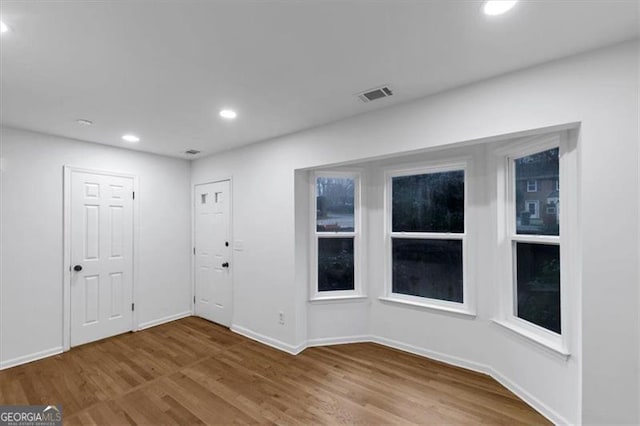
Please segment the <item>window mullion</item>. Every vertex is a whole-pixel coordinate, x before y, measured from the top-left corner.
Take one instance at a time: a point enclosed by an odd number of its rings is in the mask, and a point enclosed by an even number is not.
[[[407,232],[391,232],[390,234],[391,238],[396,238],[419,239],[444,239],[461,240],[465,239],[466,235],[465,233],[429,233]]]
[[[561,241],[559,236],[545,236],[529,235],[515,234],[510,237],[511,241],[519,242],[523,242],[537,244],[544,244],[559,245]]]
[[[325,233],[318,233],[317,231],[316,236],[319,238],[343,238],[354,237],[358,234],[354,232],[345,232]]]

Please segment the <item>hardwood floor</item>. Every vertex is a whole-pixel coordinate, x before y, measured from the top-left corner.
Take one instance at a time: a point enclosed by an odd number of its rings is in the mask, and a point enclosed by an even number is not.
[[[225,424],[248,423],[311,424],[548,424],[547,420],[488,376],[453,367],[372,343],[352,344],[308,349],[298,356],[292,356],[237,335],[224,328],[195,317],[191,317],[140,332],[127,334],[75,348],[63,354],[0,372],[0,404],[62,404],[65,424]]]

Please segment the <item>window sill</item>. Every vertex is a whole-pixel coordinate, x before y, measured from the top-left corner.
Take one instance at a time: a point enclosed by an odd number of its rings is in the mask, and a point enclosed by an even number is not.
[[[517,325],[505,320],[494,319],[491,321],[505,329],[510,331],[527,340],[536,344],[542,348],[556,355],[561,356],[564,360],[568,359],[571,355],[567,348],[563,346],[563,345],[539,335],[531,331],[525,329]]]
[[[337,302],[354,302],[367,300],[369,296],[363,295],[350,295],[346,296],[335,296],[315,297],[307,301],[312,304],[334,303]]]
[[[419,302],[413,301],[390,297],[379,297],[379,300],[386,303],[391,303],[410,306],[422,309],[431,310],[443,313],[465,316],[465,317],[474,318],[476,317],[476,313],[464,308],[458,308],[446,306],[423,302]]]

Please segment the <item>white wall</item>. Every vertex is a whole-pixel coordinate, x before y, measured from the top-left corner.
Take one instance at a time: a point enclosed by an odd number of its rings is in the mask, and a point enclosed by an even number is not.
[[[2,127],[0,131],[0,152],[3,168],[1,175],[1,205],[0,340],[0,364],[7,366],[60,350],[62,345],[63,224],[63,165],[131,173],[139,177],[139,192],[135,195],[139,205],[139,245],[137,253],[136,309],[140,326],[145,326],[168,317],[189,313],[191,309],[191,254],[190,163],[186,161]]]
[[[234,252],[234,324],[294,352],[310,339],[336,338],[370,332],[402,344],[411,345],[423,352],[435,351],[458,357],[469,363],[489,364],[523,395],[536,402],[558,421],[593,423],[635,423],[639,422],[639,342],[638,245],[638,43],[631,42],[496,78],[413,102],[195,161],[193,165],[192,184],[233,177],[234,239],[244,241],[244,252]],[[581,298],[576,316],[582,315],[582,327],[576,334],[575,360],[566,363],[534,349],[531,344],[494,326],[485,319],[492,313],[482,312],[476,321],[422,312],[394,306],[381,307],[375,298],[380,289],[369,287],[372,308],[361,310],[364,303],[304,306],[308,286],[302,269],[293,262],[305,260],[296,250],[304,240],[294,228],[304,222],[296,218],[295,205],[307,202],[295,181],[296,170],[394,154],[577,122],[581,123],[579,146],[580,182],[579,205],[580,216]],[[402,317],[426,324],[431,330],[422,333],[401,326]],[[352,321],[355,309],[360,310],[358,316],[371,315],[368,328]],[[484,360],[482,345],[498,348],[501,355]],[[277,312],[283,310],[288,321],[279,326]],[[335,335],[329,337],[326,330],[334,330]],[[295,324],[306,324],[305,331]]]

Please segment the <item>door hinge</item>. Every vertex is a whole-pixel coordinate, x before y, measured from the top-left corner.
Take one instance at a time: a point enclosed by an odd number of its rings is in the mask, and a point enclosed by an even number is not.
[[[196,298],[194,294],[193,298],[193,302],[195,305],[196,301]]]
[[[194,246],[193,251],[194,256],[196,253],[196,249]]]
[[[132,192],[132,197],[135,201],[135,192],[136,191]]]
[[[135,305],[133,302],[131,305],[131,310],[134,311]]]

